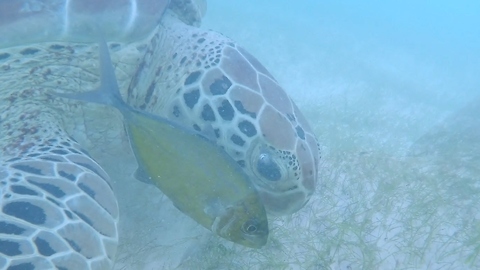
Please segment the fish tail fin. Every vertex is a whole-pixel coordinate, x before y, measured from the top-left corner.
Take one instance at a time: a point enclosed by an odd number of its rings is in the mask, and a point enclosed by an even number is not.
[[[83,101],[113,106],[120,110],[126,106],[126,105],[121,96],[114,69],[110,56],[107,44],[105,40],[101,37],[99,44],[100,72],[100,85],[97,89],[85,92],[75,93],[54,93],[54,95],[61,97]]]

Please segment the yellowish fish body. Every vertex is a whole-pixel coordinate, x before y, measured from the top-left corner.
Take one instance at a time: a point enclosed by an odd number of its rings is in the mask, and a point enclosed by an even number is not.
[[[134,113],[128,117],[126,124],[131,144],[140,167],[155,185],[170,198],[176,207],[206,228],[229,240],[246,246],[259,248],[265,244],[268,234],[268,229],[266,213],[253,186],[243,172],[233,160],[217,146],[207,139],[198,134],[167,124],[158,124],[155,119],[144,116],[140,113]],[[254,229],[257,235],[252,235]]]
[[[100,47],[101,85],[97,90],[75,94],[56,94],[63,97],[108,105],[116,108],[124,115],[126,129],[140,169],[145,177],[150,179],[164,194],[171,199],[177,208],[203,226],[222,237],[228,240],[248,247],[259,248],[265,245],[268,237],[268,223],[265,210],[253,185],[246,175],[234,160],[212,141],[195,131],[184,128],[166,119],[144,112],[136,110],[125,103],[121,98],[113,68],[108,51],[107,45],[103,42]]]

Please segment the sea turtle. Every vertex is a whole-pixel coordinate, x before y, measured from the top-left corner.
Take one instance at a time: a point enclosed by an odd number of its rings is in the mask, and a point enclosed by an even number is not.
[[[0,185],[2,193],[0,199],[0,268],[16,268],[104,269],[112,266],[118,241],[117,224],[119,216],[113,185],[106,172],[84,149],[92,149],[98,152],[104,149],[124,146],[121,123],[101,119],[117,117],[99,106],[69,102],[46,94],[51,90],[68,92],[93,89],[98,79],[97,33],[103,32],[110,45],[123,97],[130,105],[171,119],[201,132],[212,131],[218,144],[224,148],[252,179],[269,213],[281,215],[295,212],[306,203],[314,191],[320,157],[315,136],[299,109],[260,62],[232,40],[218,33],[197,28],[207,6],[203,0],[186,0],[158,1],[148,0],[126,1],[105,0],[61,1],[0,1]]]

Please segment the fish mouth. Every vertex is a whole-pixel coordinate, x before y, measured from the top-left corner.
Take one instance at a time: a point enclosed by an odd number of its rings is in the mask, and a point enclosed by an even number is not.
[[[211,227],[211,231],[214,232],[221,237],[232,242],[251,248],[259,248],[263,247],[267,243],[268,235],[268,225],[265,225],[265,222],[259,222],[255,219],[257,223],[257,228],[256,232],[252,233],[247,232],[243,227],[247,222],[235,215],[235,210],[230,207],[228,213],[222,216],[217,216],[214,220]]]
[[[268,237],[268,234],[264,235],[254,235],[250,236],[250,235],[245,236],[244,240],[242,244],[243,245],[247,247],[259,249],[266,245]]]

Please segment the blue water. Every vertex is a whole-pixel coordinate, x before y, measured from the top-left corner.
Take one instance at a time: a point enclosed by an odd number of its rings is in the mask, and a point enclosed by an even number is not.
[[[402,99],[406,104],[427,104],[429,109],[436,110],[424,120],[431,124],[441,121],[443,117],[461,108],[480,94],[480,16],[480,2],[464,1],[457,3],[442,1],[335,1],[302,1],[301,5],[281,0],[272,5],[271,1],[218,1],[210,1],[204,27],[222,32],[250,50],[275,74],[277,78],[298,103],[306,102],[306,107],[314,102],[326,106],[325,97],[342,94],[348,99],[360,96],[368,101],[367,95],[377,97],[381,95]],[[420,136],[428,130],[423,129],[413,136]],[[353,85],[363,84],[362,90]]]
[[[271,1],[218,1],[209,1],[209,8],[206,23],[214,29],[231,27],[231,30],[221,31],[234,38],[246,28],[267,39],[271,36],[280,35],[289,36],[289,43],[305,43],[316,49],[315,53],[321,55],[327,50],[345,51],[354,54],[358,57],[373,50],[392,48],[406,53],[420,62],[427,62],[442,70],[453,73],[450,77],[457,76],[461,79],[471,80],[471,91],[479,86],[479,81],[474,79],[480,67],[480,2],[474,1],[351,1],[302,1],[300,5],[281,0],[272,5]],[[255,39],[246,42],[255,44]],[[288,44],[278,44],[283,47]],[[465,91],[464,87],[458,91]]]

